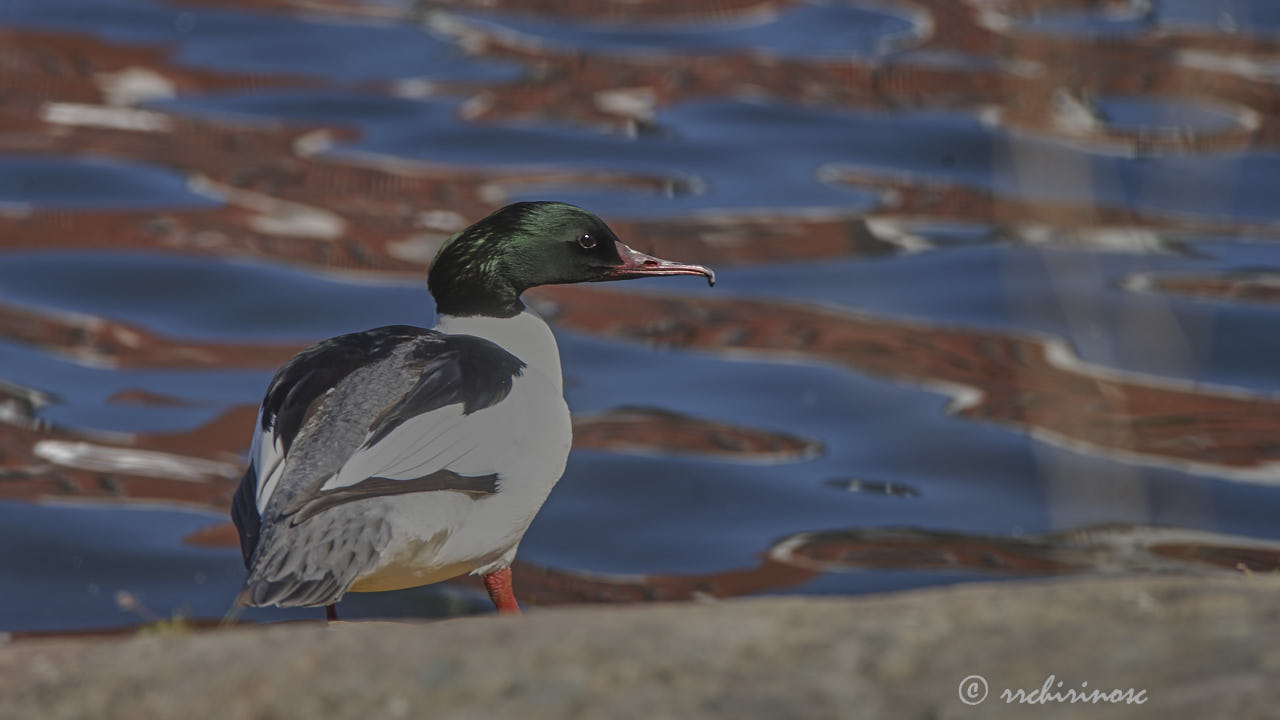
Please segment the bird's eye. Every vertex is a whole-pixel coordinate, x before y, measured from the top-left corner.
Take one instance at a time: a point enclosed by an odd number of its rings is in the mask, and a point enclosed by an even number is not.
[[[597,243],[596,238],[590,233],[583,233],[578,238],[578,244],[584,249],[590,249],[595,247]]]

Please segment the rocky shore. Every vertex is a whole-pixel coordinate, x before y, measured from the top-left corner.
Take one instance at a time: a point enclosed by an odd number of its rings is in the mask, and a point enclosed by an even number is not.
[[[0,647],[0,718],[244,718],[828,718],[1136,718],[1275,717],[1280,696],[1280,577],[1244,574],[1238,577],[1130,577],[994,583],[849,598],[781,597],[692,604],[536,608],[519,618],[487,616],[428,622],[300,623],[107,639],[13,640]]]

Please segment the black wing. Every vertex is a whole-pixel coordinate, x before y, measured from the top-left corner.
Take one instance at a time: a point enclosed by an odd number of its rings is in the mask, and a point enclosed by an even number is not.
[[[384,359],[401,343],[419,340],[440,340],[445,336],[433,331],[402,324],[334,337],[303,350],[277,371],[268,386],[261,408],[252,443],[248,467],[234,496],[230,515],[239,532],[244,563],[248,567],[259,538],[261,522],[258,507],[259,486],[278,469],[315,402],[359,367]]]
[[[468,426],[463,418],[500,402],[509,395],[515,377],[522,373],[525,363],[490,341],[466,335],[448,335],[439,346],[417,346],[410,358],[419,376],[413,387],[374,420],[364,441],[352,458],[360,457],[360,467],[388,471],[391,457],[439,456],[448,442],[444,437],[483,429],[483,425]],[[418,474],[409,476],[388,472],[386,476],[357,472],[355,477],[339,471],[345,481],[335,488],[324,490],[328,477],[317,478],[307,490],[295,496],[283,512],[296,525],[333,506],[368,497],[439,490],[486,494],[497,493],[497,475],[461,475],[443,465]],[[445,424],[446,429],[433,436],[425,437],[415,435],[406,439],[410,446],[388,439],[406,423],[450,406],[457,406],[461,417]]]

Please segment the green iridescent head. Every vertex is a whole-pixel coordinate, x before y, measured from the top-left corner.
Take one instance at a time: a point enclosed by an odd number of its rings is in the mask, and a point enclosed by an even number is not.
[[[623,244],[602,220],[584,209],[561,202],[522,202],[508,205],[451,237],[439,250],[429,272],[428,286],[436,301],[439,315],[512,317],[524,309],[519,296],[529,288],[540,285],[617,280],[660,275],[701,275],[714,285],[714,273],[705,267],[671,262],[640,253]]]

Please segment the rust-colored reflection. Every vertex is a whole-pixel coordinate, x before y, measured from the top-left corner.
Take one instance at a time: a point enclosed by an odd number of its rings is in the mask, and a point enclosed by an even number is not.
[[[770,556],[784,563],[823,572],[859,569],[876,570],[904,569],[942,571],[972,571],[1017,574],[1052,574],[1083,571],[1089,565],[1065,550],[1048,544],[1018,539],[974,536],[955,533],[902,530],[867,529],[803,534],[780,543],[771,550]]]
[[[906,570],[965,571],[999,574],[1038,575],[1082,572],[1203,572],[1215,570],[1269,572],[1280,570],[1280,543],[1176,528],[1124,525],[1106,525],[1058,533],[1012,537],[994,536],[904,528],[867,528],[797,534],[776,544],[768,555],[777,562],[822,572],[902,569]]]
[[[617,576],[569,571],[518,563],[513,567],[516,586],[530,604],[549,605],[577,603],[677,601],[746,596],[798,587],[824,573],[879,570],[964,572],[1002,576],[1040,576],[1087,572],[1134,573],[1280,572],[1280,543],[1182,529],[1128,525],[1108,525],[1052,534],[1009,537],[903,528],[867,528],[801,533],[775,543],[754,567],[704,575],[651,575]],[[453,582],[480,589],[476,579],[461,578]]]
[[[686,601],[707,598],[739,597],[782,590],[801,585],[818,575],[810,569],[793,566],[765,558],[753,568],[700,575],[658,575],[616,576],[553,569],[518,561],[513,567],[514,582],[522,600],[534,605],[550,605],[584,603],[618,603]],[[476,578],[464,577],[451,582],[474,588],[480,587]]]
[[[1272,303],[1280,302],[1280,273],[1259,271],[1216,274],[1178,275],[1135,275],[1125,279],[1124,286],[1129,290],[1147,292],[1160,292],[1215,300]]]
[[[1261,482],[1280,482],[1275,463],[1280,462],[1280,403],[1268,397],[1223,392],[1182,382],[1128,375],[1080,362],[1065,343],[1006,333],[949,328],[787,303],[735,298],[676,298],[559,286],[539,291],[559,303],[557,321],[562,326],[599,335],[693,349],[750,353],[763,357],[840,363],[863,372],[943,389],[953,396],[952,409],[958,416],[1000,423],[1029,433],[1038,439],[1075,448]]]
[[[611,575],[551,568],[520,561],[513,567],[515,584],[524,603],[535,606],[592,603],[669,602],[741,597],[797,588],[825,573],[852,573],[868,571],[927,571],[974,574],[995,577],[1039,577],[1088,572],[1114,574],[1151,573],[1280,573],[1280,543],[1176,528],[1129,525],[1106,525],[1059,533],[1010,537],[904,528],[862,528],[802,533],[777,541],[753,567],[706,574]],[[234,547],[239,543],[232,525],[216,525],[189,537],[188,542],[209,546]],[[134,633],[139,626],[68,633],[74,637]],[[448,582],[483,594],[483,586],[478,578],[464,576]],[[217,621],[196,619],[182,622],[190,628],[211,628]],[[47,637],[51,633],[14,633],[15,638]]]
[[[803,460],[820,453],[823,447],[818,442],[776,432],[766,432],[719,422],[701,420],[658,408],[629,407],[589,416],[577,416],[574,420],[574,447],[626,452],[700,455],[740,462],[783,462]]]
[[[513,573],[522,598],[535,605],[607,602],[655,602],[737,597],[798,587],[822,574],[878,570],[960,572],[1016,577],[1085,573],[1131,573],[1280,572],[1280,543],[1179,528],[1116,524],[1083,528],[1066,532],[1012,537],[908,528],[862,528],[800,533],[776,542],[753,567],[708,574],[676,574],[614,575],[573,571],[517,562]],[[214,526],[187,539],[203,545],[236,547],[238,540],[230,524]],[[450,581],[479,591],[483,589],[476,577]]]
[[[118,368],[191,369],[277,367],[303,348],[297,344],[238,344],[222,342],[205,342],[164,336],[141,327],[101,317],[42,311],[0,303],[0,336],[88,365]]]
[[[61,498],[123,502],[152,502],[157,500],[182,505],[225,507],[242,470],[241,461],[230,440],[232,434],[243,435],[254,419],[254,413],[228,413],[188,436],[167,436],[82,432],[50,425],[36,416],[41,407],[55,401],[23,388],[0,385],[0,499],[33,501]]]
[[[1253,572],[1280,573],[1280,551],[1271,548],[1229,547],[1198,545],[1183,543],[1170,542],[1150,547],[1149,551],[1155,555],[1176,561],[1207,564],[1223,569]]]

